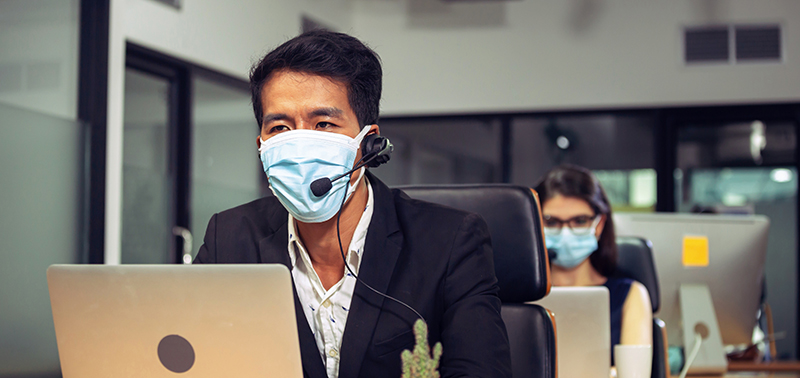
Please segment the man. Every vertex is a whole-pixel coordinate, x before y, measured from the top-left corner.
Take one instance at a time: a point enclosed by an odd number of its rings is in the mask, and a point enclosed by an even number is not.
[[[250,79],[255,116],[261,130],[256,143],[274,195],[213,215],[195,263],[282,263],[292,272],[303,368],[306,378],[399,377],[401,373],[401,352],[414,346],[412,327],[419,313],[428,322],[430,343],[443,342],[443,353],[440,363],[441,376],[507,377],[511,375],[507,334],[500,316],[500,303],[487,226],[479,216],[411,199],[399,190],[391,190],[364,168],[333,182],[329,191],[318,195],[311,192],[310,184],[318,178],[334,178],[353,168],[363,155],[359,146],[366,134],[379,135],[378,119],[382,72],[377,55],[355,38],[337,32],[315,31],[302,34],[275,49],[254,66]]]

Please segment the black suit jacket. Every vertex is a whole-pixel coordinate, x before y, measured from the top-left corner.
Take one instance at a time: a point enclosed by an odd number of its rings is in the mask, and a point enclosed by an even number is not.
[[[507,334],[502,320],[488,227],[480,216],[412,199],[399,190],[392,190],[368,172],[373,191],[375,208],[366,238],[359,278],[374,288],[410,305],[424,316],[428,324],[430,343],[442,342],[444,348],[439,370],[442,377],[511,377],[510,358]],[[414,340],[411,328],[417,317],[410,310],[373,292],[358,281],[355,287],[340,350],[340,377],[399,377],[401,373],[401,351],[413,348]],[[211,216],[204,240],[195,263],[280,263],[289,267],[287,213],[275,197],[267,197]],[[304,375],[309,378],[326,378],[326,373],[315,341],[295,291],[295,304]]]

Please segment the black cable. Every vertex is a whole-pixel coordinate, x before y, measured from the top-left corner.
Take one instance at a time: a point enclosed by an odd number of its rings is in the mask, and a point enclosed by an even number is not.
[[[425,321],[424,317],[412,307],[404,302],[389,295],[381,292],[373,288],[358,277],[349,266],[346,259],[343,248],[340,231],[340,220],[342,211],[347,199],[347,191],[346,189],[337,217],[336,225],[338,242],[341,254],[345,267],[356,280],[377,294],[394,301],[404,306],[413,312],[421,320]],[[351,177],[354,172],[348,177],[348,184],[345,188],[349,187],[349,180],[353,177]],[[363,157],[355,164],[358,165],[365,159]]]

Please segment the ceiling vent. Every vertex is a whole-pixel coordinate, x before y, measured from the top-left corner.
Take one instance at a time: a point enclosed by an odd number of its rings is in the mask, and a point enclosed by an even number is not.
[[[729,27],[723,26],[720,27],[687,28],[685,31],[685,47],[684,52],[686,63],[698,63],[717,62],[726,63],[730,60],[729,43]]]
[[[766,60],[777,61],[781,61],[781,37],[780,28],[776,25],[771,26],[735,26],[735,55],[737,61],[761,61]]]
[[[779,25],[722,25],[718,26],[686,27],[684,31],[684,59],[687,64],[731,64],[757,62],[782,62],[782,56],[781,29]]]

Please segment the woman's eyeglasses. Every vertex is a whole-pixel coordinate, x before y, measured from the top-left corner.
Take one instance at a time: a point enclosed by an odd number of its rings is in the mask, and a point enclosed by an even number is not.
[[[601,217],[597,215],[590,216],[588,215],[580,215],[564,220],[554,217],[545,214],[543,218],[545,232],[550,235],[559,235],[565,224],[575,235],[585,235],[595,231],[594,230],[600,221]]]

